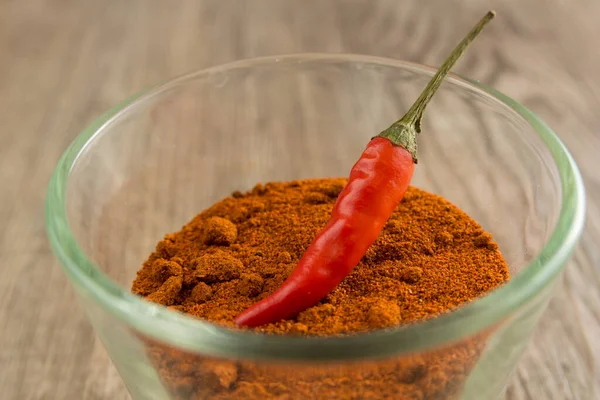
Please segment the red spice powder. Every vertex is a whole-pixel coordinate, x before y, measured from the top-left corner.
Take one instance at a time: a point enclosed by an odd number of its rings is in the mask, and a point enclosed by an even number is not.
[[[235,328],[233,318],[250,305],[274,291],[287,277],[318,231],[326,224],[337,196],[346,183],[346,179],[317,179],[258,185],[247,193],[236,192],[198,215],[177,233],[166,235],[138,273],[132,290],[146,299],[205,320]],[[449,311],[486,293],[509,279],[508,268],[493,238],[462,211],[441,197],[410,187],[376,241],[350,275],[319,304],[302,312],[297,317],[255,328],[263,333],[327,336],[369,331],[422,321]],[[212,360],[156,344],[151,345],[149,354],[161,377],[176,398],[229,399],[237,398],[252,399],[380,399],[384,398],[429,399],[448,398],[460,390],[483,345],[481,338],[418,356],[382,361],[316,367],[303,365],[290,366]]]

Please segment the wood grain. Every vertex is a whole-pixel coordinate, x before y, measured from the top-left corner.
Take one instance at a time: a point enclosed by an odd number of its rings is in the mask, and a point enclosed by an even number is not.
[[[247,57],[300,52],[341,52],[371,54],[437,65],[457,40],[456,29],[468,26],[492,6],[500,15],[476,44],[478,50],[467,53],[455,71],[478,79],[512,96],[538,114],[561,136],[581,167],[588,193],[588,216],[585,234],[507,391],[507,399],[592,399],[590,378],[600,383],[600,341],[600,272],[600,175],[596,174],[600,139],[600,82],[596,76],[600,65],[600,49],[595,42],[600,33],[600,2],[593,0],[508,0],[501,2],[466,0],[439,0],[423,2],[416,0],[316,0],[294,1],[270,0],[129,0],[0,0],[0,256],[3,264],[0,287],[0,386],[5,399],[127,399],[129,395],[93,332],[48,245],[44,229],[43,199],[49,176],[60,155],[82,128],[111,105],[147,86],[191,70]]]

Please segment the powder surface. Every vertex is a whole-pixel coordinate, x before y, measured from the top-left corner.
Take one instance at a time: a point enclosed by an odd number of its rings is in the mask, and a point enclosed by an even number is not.
[[[273,292],[288,276],[317,233],[327,222],[337,197],[347,181],[341,178],[308,180],[258,185],[247,193],[236,192],[199,214],[178,232],[166,235],[139,272],[131,290],[147,299],[199,318],[235,328],[234,317],[246,308]],[[382,329],[398,325],[414,323],[445,313],[492,290],[509,279],[508,269],[496,243],[475,221],[445,199],[410,186],[404,198],[393,213],[376,241],[350,275],[319,304],[304,311],[294,318],[255,328],[269,334],[331,336]],[[327,367],[286,366],[212,360],[157,344],[150,345],[149,355],[166,386],[174,393],[174,398],[219,399],[383,398],[431,399],[446,398],[458,392],[484,345],[483,339],[471,339],[445,349],[389,361]]]
[[[139,272],[132,291],[151,300],[197,317],[233,327],[233,318],[250,305],[270,294],[285,280],[317,233],[328,221],[333,205],[346,179],[322,179],[260,185],[245,194],[237,193],[217,203],[197,216],[180,231],[164,238]],[[410,186],[403,200],[391,216],[379,237],[350,275],[328,296],[319,304],[299,314],[296,318],[259,327],[260,331],[277,334],[333,335],[378,329],[433,317],[480,296],[509,279],[507,266],[491,236],[463,212],[440,197]]]

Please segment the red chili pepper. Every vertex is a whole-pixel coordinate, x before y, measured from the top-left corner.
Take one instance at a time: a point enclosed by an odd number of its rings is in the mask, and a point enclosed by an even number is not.
[[[330,220],[322,231],[318,234],[286,281],[273,293],[241,313],[234,321],[239,325],[253,327],[292,317],[319,302],[347,276],[376,239],[391,214],[402,198],[412,178],[417,159],[416,154],[416,139],[425,107],[453,65],[483,28],[495,16],[491,10],[469,33],[453,51],[431,80],[405,116],[371,140],[350,173],[348,183],[340,194],[334,206]]]

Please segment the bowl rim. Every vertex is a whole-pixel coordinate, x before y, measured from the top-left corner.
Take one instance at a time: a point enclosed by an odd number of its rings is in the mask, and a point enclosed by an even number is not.
[[[530,301],[547,287],[561,270],[577,242],[584,226],[585,204],[584,188],[580,173],[571,155],[555,133],[529,110],[502,93],[477,81],[454,74],[447,76],[446,81],[472,90],[509,108],[538,134],[551,154],[560,178],[562,204],[555,228],[539,254],[522,272],[494,291],[452,312],[427,321],[390,329],[338,337],[306,337],[269,335],[245,331],[236,331],[193,318],[147,301],[131,293],[114,282],[92,263],[78,245],[69,227],[67,215],[66,196],[69,175],[79,156],[96,135],[145,99],[205,75],[236,69],[278,64],[284,65],[324,61],[368,64],[402,69],[433,75],[437,68],[394,59],[357,54],[313,53],[300,53],[244,59],[191,72],[146,89],[130,97],[108,110],[81,132],[63,154],[54,171],[48,187],[46,199],[46,229],[53,251],[80,295],[89,298],[107,312],[122,321],[140,335],[180,348],[212,357],[306,361],[325,360],[334,361],[386,357],[433,348],[468,338],[493,326]]]

